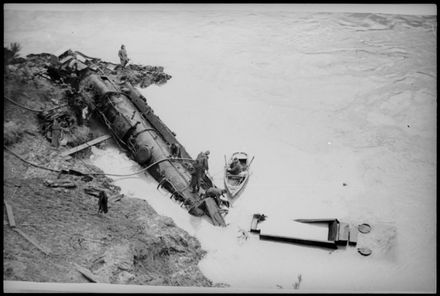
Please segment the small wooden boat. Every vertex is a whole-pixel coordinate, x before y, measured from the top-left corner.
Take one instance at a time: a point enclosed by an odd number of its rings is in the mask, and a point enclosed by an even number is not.
[[[250,160],[247,153],[243,152],[236,152],[231,155],[230,161],[226,162],[226,156],[225,159],[225,167],[224,184],[230,198],[233,199],[242,191],[244,187],[247,183],[249,178],[249,169],[254,157]],[[241,171],[237,174],[231,174],[228,170],[230,166],[234,159],[237,158],[241,167]]]

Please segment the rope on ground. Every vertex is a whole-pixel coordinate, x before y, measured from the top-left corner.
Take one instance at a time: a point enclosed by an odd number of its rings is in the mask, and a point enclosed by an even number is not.
[[[117,176],[130,176],[138,174],[143,172],[147,170],[153,166],[164,161],[183,160],[193,161],[192,159],[186,158],[173,158],[175,159],[169,158],[165,158],[159,160],[144,168],[140,170],[130,174],[122,174],[102,173],[83,173],[81,174],[88,175],[96,175]],[[31,162],[25,159],[14,152],[4,145],[4,148],[9,152],[24,162],[41,169],[49,170],[55,172],[61,172],[61,170],[58,170],[45,167]]]
[[[19,187],[20,189],[23,183],[24,183],[27,176],[27,174],[29,170],[30,166],[27,166],[23,179],[21,180],[19,185],[17,186],[16,186],[15,190],[11,196],[10,199],[13,199],[15,195],[19,189]]]
[[[23,158],[14,152],[4,145],[4,148],[9,152],[18,158],[26,163],[39,168],[56,172],[61,172],[61,170],[58,170],[49,168],[42,166],[39,165],[31,162]]]
[[[186,158],[173,158],[175,159],[169,158],[164,158],[159,160],[140,170],[130,174],[120,174],[102,173],[91,173],[87,175],[100,175],[119,176],[130,176],[138,174],[143,172],[160,163],[164,161],[183,160],[193,161],[192,159]]]
[[[47,112],[58,109],[60,108],[70,106],[67,104],[63,104],[65,105],[61,105],[47,110],[45,111]]]
[[[38,110],[26,107],[16,102],[10,98],[6,96],[3,97],[5,98],[9,101],[17,106],[27,110],[30,111],[34,112],[39,113],[43,112],[45,110]],[[68,104],[64,104],[47,110],[45,111],[50,111],[58,109],[64,107],[68,106]]]
[[[38,110],[29,108],[22,105],[18,103],[6,96],[3,97],[15,105],[19,106],[20,107],[29,111],[35,112],[39,113],[43,111],[42,110]]]

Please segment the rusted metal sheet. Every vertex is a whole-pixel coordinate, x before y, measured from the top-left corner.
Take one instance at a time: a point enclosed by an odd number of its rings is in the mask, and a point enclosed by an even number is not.
[[[339,224],[339,228],[338,232],[337,243],[341,245],[346,245],[348,241],[350,231],[349,230],[349,226],[347,223],[343,223],[343,222]]]
[[[358,229],[355,226],[351,225],[350,228],[349,241],[349,245],[354,246],[357,244],[358,233]]]

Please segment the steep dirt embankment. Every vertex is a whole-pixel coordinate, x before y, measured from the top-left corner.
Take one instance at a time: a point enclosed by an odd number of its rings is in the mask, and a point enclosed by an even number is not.
[[[197,265],[206,252],[200,249],[200,243],[186,232],[176,226],[170,218],[159,216],[146,201],[124,197],[105,175],[93,175],[93,179],[41,169],[28,164],[13,155],[11,151],[31,162],[54,170],[73,169],[82,172],[100,172],[100,170],[87,164],[80,159],[90,152],[85,151],[63,158],[60,153],[70,147],[55,148],[42,133],[37,116],[38,112],[24,109],[4,99],[5,142],[4,157],[4,199],[12,208],[17,228],[41,247],[43,252],[10,227],[4,206],[4,280],[42,281],[47,282],[85,282],[89,281],[75,268],[79,266],[88,269],[99,282],[158,285],[193,286],[213,286],[212,282],[203,276]],[[28,58],[9,66],[5,78],[5,96],[26,107],[36,110],[52,108],[66,103],[64,88],[37,74],[42,71],[42,66]],[[98,214],[98,198],[85,192],[84,188],[99,188],[105,190],[109,197],[109,212]],[[45,181],[69,180],[75,184],[75,188],[49,187]],[[90,137],[100,136],[98,132],[91,131]]]

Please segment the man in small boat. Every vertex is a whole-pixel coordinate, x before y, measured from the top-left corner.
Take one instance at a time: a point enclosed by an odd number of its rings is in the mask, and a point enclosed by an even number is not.
[[[205,193],[205,198],[211,197],[212,199],[213,197],[219,207],[222,205],[229,207],[229,201],[222,199],[221,196],[225,196],[224,195],[227,191],[226,189],[222,189],[214,187],[210,187],[212,188],[207,189]]]
[[[243,168],[242,167],[240,163],[240,162],[237,157],[234,157],[232,162],[227,170],[227,172],[233,175],[239,175],[242,171]]]
[[[120,61],[122,68],[126,68],[125,67],[129,60],[125,46],[126,45],[121,45],[121,49],[119,50],[118,55],[120,59]]]

